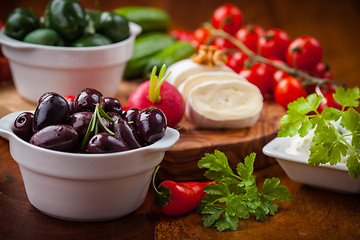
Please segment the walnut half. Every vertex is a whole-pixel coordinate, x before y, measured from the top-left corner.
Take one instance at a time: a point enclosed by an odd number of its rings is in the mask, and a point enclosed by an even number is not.
[[[195,63],[207,65],[212,66],[218,66],[223,65],[227,62],[227,58],[223,51],[219,49],[215,46],[207,45],[201,45],[199,48],[198,52],[194,54],[191,58]]]

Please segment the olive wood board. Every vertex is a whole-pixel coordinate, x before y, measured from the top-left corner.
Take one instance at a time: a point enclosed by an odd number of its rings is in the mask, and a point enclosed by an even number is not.
[[[253,169],[257,170],[275,163],[274,159],[266,157],[262,152],[263,146],[275,137],[280,127],[280,119],[285,113],[284,109],[271,99],[266,99],[258,121],[253,126],[242,129],[218,129],[214,130],[208,129],[201,129],[197,127],[185,118],[179,124],[176,128],[180,133],[180,139],[171,149],[167,151],[158,174],[158,179],[170,179],[176,181],[192,181],[203,180],[205,169],[199,169],[197,165],[198,161],[207,153],[213,153],[215,149],[224,152],[228,159],[230,167],[235,169],[237,164],[241,161],[248,155],[253,152],[257,154]],[[27,101],[20,96],[12,84],[8,84],[0,87],[0,118],[14,111],[19,111],[34,110],[36,105]],[[116,97],[124,104],[129,95],[138,85],[141,81],[122,81],[119,85],[119,89]]]

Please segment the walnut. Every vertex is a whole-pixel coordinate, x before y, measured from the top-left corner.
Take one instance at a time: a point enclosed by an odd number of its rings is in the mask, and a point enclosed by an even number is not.
[[[197,63],[206,65],[211,66],[218,66],[223,65],[227,62],[227,58],[223,51],[219,49],[215,46],[207,45],[201,45],[199,48],[198,52],[191,57],[192,60]]]

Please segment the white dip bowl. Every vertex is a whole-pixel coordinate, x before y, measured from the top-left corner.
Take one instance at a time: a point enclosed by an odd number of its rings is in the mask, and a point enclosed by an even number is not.
[[[55,92],[64,95],[75,95],[81,90],[87,87],[97,89],[106,96],[114,96],[118,90],[118,86],[122,78],[126,63],[132,57],[134,40],[141,31],[141,27],[133,23],[130,23],[130,34],[129,38],[117,43],[102,46],[90,47],[68,47],[50,46],[27,43],[10,38],[4,32],[4,27],[0,32],[0,41],[3,53],[9,60],[11,70],[13,78],[14,84],[19,94],[28,100],[35,103],[44,92]]]
[[[360,176],[356,179],[351,179],[349,176],[348,169],[344,163],[339,163],[336,165],[324,164],[317,166],[308,165],[308,157],[285,153],[285,149],[290,145],[290,137],[277,137],[264,146],[263,153],[268,156],[275,158],[280,165],[289,177],[294,181],[312,186],[317,188],[344,193],[360,193]]]
[[[20,112],[14,112],[0,119],[0,136],[9,139],[10,152],[13,159],[18,163],[28,198],[32,205],[40,211],[47,215],[62,219],[76,221],[104,221],[124,216],[136,210],[143,202],[147,194],[153,171],[158,164],[162,161],[166,150],[170,149],[179,139],[179,131],[168,127],[164,137],[151,145],[133,150],[116,153],[100,154],[91,154],[69,153],[50,150],[33,145],[19,138],[13,133],[12,128],[14,121]]]

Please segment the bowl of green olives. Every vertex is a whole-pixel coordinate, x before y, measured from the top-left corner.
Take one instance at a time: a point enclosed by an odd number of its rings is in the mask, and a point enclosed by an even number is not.
[[[42,93],[52,91],[65,95],[72,95],[86,87],[91,87],[99,90],[108,96],[114,96],[122,79],[126,63],[132,57],[134,40],[141,31],[141,26],[128,21],[122,16],[114,12],[108,11],[85,10],[77,0],[52,0],[48,4],[42,18],[29,9],[17,8],[10,13],[0,34],[0,41],[3,53],[9,60],[11,70],[15,87],[20,95],[31,102],[35,103]]]
[[[0,136],[8,139],[11,156],[18,164],[23,180],[27,196],[31,204],[42,213],[56,218],[73,221],[103,221],[118,218],[135,211],[143,202],[147,194],[153,171],[162,161],[166,151],[174,145],[179,138],[179,131],[168,127],[165,116],[158,108],[122,110],[122,106],[116,98],[103,96],[101,92],[91,88],[85,88],[78,93],[73,100],[66,99],[58,93],[48,92],[40,96],[36,111],[15,112],[0,118]]]

